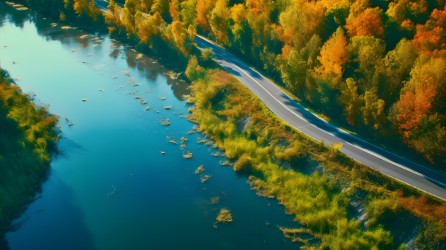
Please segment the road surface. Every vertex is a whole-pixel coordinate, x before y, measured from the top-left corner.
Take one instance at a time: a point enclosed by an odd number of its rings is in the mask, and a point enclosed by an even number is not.
[[[214,53],[214,60],[226,70],[232,74],[252,91],[274,113],[280,118],[299,131],[318,141],[323,141],[326,145],[342,144],[340,151],[355,160],[383,174],[398,180],[441,199],[446,201],[446,175],[415,163],[371,144],[340,129],[324,121],[317,117],[287,95],[279,88],[268,79],[220,47],[207,40],[200,36],[196,36],[195,41],[200,49],[211,48]]]

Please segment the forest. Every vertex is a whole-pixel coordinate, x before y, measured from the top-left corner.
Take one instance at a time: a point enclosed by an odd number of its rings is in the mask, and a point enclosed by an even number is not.
[[[47,175],[50,164],[51,154],[56,151],[56,145],[59,137],[59,133],[57,125],[58,119],[56,116],[49,114],[46,108],[37,106],[32,102],[32,98],[22,92],[10,77],[6,71],[0,68],[0,198],[0,238],[10,229],[10,224],[13,219],[18,216],[24,207],[32,200],[34,195],[38,192],[41,183]],[[2,239],[0,239],[0,248],[2,247]]]
[[[363,137],[392,150],[411,155],[410,151],[416,152],[430,164],[444,170],[446,163],[446,2],[442,0],[399,0],[395,1],[379,0],[305,1],[279,0],[275,1],[257,0],[219,0],[215,1],[199,0],[131,0],[115,2],[111,0],[104,18],[110,33],[134,41],[152,52],[163,51],[168,58],[175,58],[183,67],[191,55],[197,53],[194,43],[194,35],[200,34],[208,37],[220,44],[273,79],[301,101],[330,121],[357,133]],[[58,1],[36,0],[21,0],[39,11],[63,20],[89,21],[103,19],[93,0],[72,0]]]
[[[320,1],[288,0],[267,1],[263,0],[230,1],[226,0],[211,1],[201,0],[155,0],[149,1],[127,0],[122,8],[111,0],[106,18],[110,32],[133,37],[154,50],[164,41],[173,44],[178,53],[188,57],[193,51],[193,39],[195,34],[202,34],[222,45],[272,78],[307,105],[333,122],[358,133],[370,140],[397,148],[403,144],[422,155],[428,162],[444,170],[446,159],[446,12],[444,0],[416,1],[406,0],[392,1],[376,0],[338,1],[324,0]]]

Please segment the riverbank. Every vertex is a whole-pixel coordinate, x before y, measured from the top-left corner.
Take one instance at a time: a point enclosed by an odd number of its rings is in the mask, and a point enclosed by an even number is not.
[[[226,159],[221,151],[213,148],[208,137],[194,131],[194,124],[185,118],[190,107],[184,100],[189,85],[181,80],[175,80],[170,70],[153,58],[143,55],[134,47],[105,35],[98,36],[71,24],[56,22],[31,12],[17,11],[0,8],[0,13],[5,13],[0,31],[0,54],[2,66],[9,69],[10,73],[24,92],[34,92],[40,101],[49,105],[50,112],[60,116],[62,137],[59,145],[60,155],[52,160],[50,172],[39,196],[14,223],[18,227],[5,235],[11,249],[166,249],[188,248],[193,249],[293,249],[297,246],[285,238],[278,227],[299,227],[277,201],[263,199],[251,191],[245,178],[240,178],[232,169],[220,166]],[[235,223],[214,225],[216,218],[223,207],[231,211]],[[195,175],[195,170],[202,165],[205,171]],[[194,156],[190,159],[185,159],[189,152]],[[170,126],[161,125],[168,119]],[[147,104],[141,104],[141,99],[147,100]]]
[[[418,247],[428,249],[436,245],[440,246],[444,244],[445,237],[444,230],[446,225],[441,220],[446,214],[443,202],[433,200],[396,182],[369,170],[344,156],[335,148],[328,148],[324,145],[313,141],[295,131],[278,119],[246,88],[226,72],[219,70],[203,70],[193,58],[186,71],[193,82],[192,87],[192,100],[195,104],[191,119],[199,124],[202,131],[216,141],[216,145],[223,150],[228,158],[232,159],[234,170],[248,176],[249,181],[259,195],[278,199],[285,207],[306,228],[297,230],[289,229],[282,229],[286,235],[296,241],[311,245],[309,234],[320,240],[323,247],[352,249],[357,247],[367,249],[375,247],[379,249],[388,248],[394,249],[407,244],[414,244]],[[400,236],[414,229],[400,225],[394,228],[388,220],[394,216],[398,221],[404,218],[418,228],[418,235],[404,238]],[[433,235],[424,234],[430,230],[434,230],[439,234]],[[408,211],[417,217],[406,215]],[[416,243],[409,242],[417,237]],[[421,206],[415,208],[414,203]]]
[[[48,113],[46,108],[36,106],[30,97],[24,94],[9,76],[7,72],[0,68],[0,198],[0,236],[3,237],[5,232],[11,230],[10,225],[13,219],[20,215],[28,203],[32,201],[34,196],[39,190],[41,184],[45,179],[50,165],[51,155],[56,149],[56,145],[58,139],[57,117]]]

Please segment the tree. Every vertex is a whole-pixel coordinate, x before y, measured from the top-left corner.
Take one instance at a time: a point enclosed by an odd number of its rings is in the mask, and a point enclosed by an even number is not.
[[[247,20],[243,18],[239,23],[235,23],[231,28],[230,44],[231,48],[236,50],[238,54],[239,54],[246,58],[249,58],[250,54],[253,36],[253,33],[251,28]]]
[[[323,19],[324,13],[324,9],[323,5],[319,2],[310,2],[304,1],[298,0],[300,1],[294,1],[285,11],[281,13],[279,17],[280,23],[284,30],[282,39],[286,45],[292,45],[297,48],[302,48],[306,44],[313,34],[317,33],[319,29]]]
[[[404,137],[409,138],[412,130],[418,127],[424,118],[428,117],[431,112],[435,112],[434,106],[440,107],[445,104],[437,101],[444,101],[446,82],[446,73],[444,69],[446,68],[446,59],[431,57],[427,59],[424,57],[419,59],[412,70],[410,79],[407,83],[402,92],[400,98],[396,104],[396,122]]]
[[[195,30],[196,23],[196,18],[197,18],[196,14],[197,14],[196,10],[197,0],[186,0],[181,3],[181,9],[180,14],[181,20],[185,27],[189,27],[191,24]]]
[[[376,8],[368,8],[364,11],[355,16],[350,15],[345,26],[347,30],[350,37],[359,36],[383,36],[384,30],[382,23],[381,12],[377,6]]]
[[[317,58],[322,65],[315,71],[324,76],[331,76],[333,75],[338,76],[342,76],[343,70],[343,66],[348,60],[347,40],[341,27],[338,28],[338,29],[327,42],[326,41],[321,50],[320,54]]]
[[[364,124],[367,125],[373,126],[373,128],[377,130],[378,129],[382,128],[386,120],[385,112],[384,110],[385,104],[384,100],[378,98],[375,92],[373,91],[366,91],[364,95],[364,105],[362,109],[363,117]]]
[[[203,31],[206,32],[211,30],[211,28],[208,20],[208,16],[213,9],[215,5],[216,1],[201,0],[197,0],[196,10],[197,12],[196,22],[198,27]]]
[[[180,21],[174,21],[169,25],[168,26],[166,32],[169,38],[169,39],[182,54],[186,56],[189,55],[191,47],[192,46],[188,30],[184,26]]]
[[[130,36],[134,34],[136,30],[135,15],[137,11],[138,0],[126,0],[125,4],[124,5],[124,9],[122,17],[122,23],[127,33],[127,36]]]
[[[211,11],[210,16],[209,22],[211,27],[211,29],[217,40],[217,42],[224,43],[228,42],[228,19],[230,15],[230,11],[228,7],[227,8],[228,1],[226,0],[218,0],[213,10]]]
[[[280,69],[282,78],[288,89],[295,93],[299,92],[302,93],[302,89],[305,85],[306,77],[307,65],[301,54],[295,48],[291,48],[286,57],[283,55],[281,56]]]
[[[425,54],[431,54],[435,50],[444,50],[446,47],[446,4],[444,8],[445,9],[441,10],[436,9],[432,11],[431,15],[427,22],[423,25],[416,25],[416,33],[413,42],[418,51]]]
[[[425,22],[428,16],[428,0],[421,0],[417,1],[411,0],[401,0],[397,1],[390,1],[388,9],[386,13],[388,17],[400,24],[406,21],[409,21],[415,24],[417,24]]]
[[[378,38],[373,37],[369,36],[354,36],[351,40],[349,47],[349,53],[354,62],[358,64],[357,70],[355,69],[356,73],[360,73],[363,77],[366,82],[370,83],[370,79],[372,79],[375,71],[375,67],[380,64],[385,52],[385,45],[384,41]],[[364,86],[364,89],[368,87],[373,87],[371,86]]]
[[[178,20],[180,20],[180,4],[179,0],[171,0],[170,4],[169,5],[169,12],[170,16],[173,21]]]
[[[153,4],[151,7],[151,11],[149,11],[153,14],[158,12],[159,13],[163,16],[164,20],[165,19],[165,15],[169,13],[169,0],[153,0]]]
[[[233,22],[237,24],[238,22],[239,24],[242,20],[246,19],[247,11],[244,5],[242,4],[236,4],[230,8],[230,12],[231,12],[230,16]]]
[[[146,18],[140,23],[138,25],[138,35],[142,43],[145,43],[150,42],[152,37],[156,35],[160,35],[161,34],[161,30],[163,30],[166,23],[165,22],[161,16],[158,12]]]
[[[409,41],[403,38],[397,45],[395,49],[388,52],[383,61],[383,65],[385,72],[385,78],[379,87],[381,94],[388,103],[393,103],[399,98],[400,92],[403,86],[405,81],[409,79],[411,70],[418,56],[418,54],[413,44]]]
[[[209,62],[212,58],[212,57],[214,54],[213,50],[210,48],[206,48],[201,51],[201,59],[205,62]]]
[[[204,70],[198,63],[196,56],[193,56],[189,59],[187,67],[185,71],[185,74],[190,81],[195,81],[201,78],[204,74]]]
[[[344,114],[348,123],[353,126],[358,125],[358,121],[360,121],[362,116],[362,112],[361,110],[363,106],[364,98],[358,94],[358,87],[356,81],[352,78],[347,78],[341,92],[340,101],[344,108]]]

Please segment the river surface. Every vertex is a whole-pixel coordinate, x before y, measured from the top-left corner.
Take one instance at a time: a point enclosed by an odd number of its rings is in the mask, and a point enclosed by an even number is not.
[[[88,33],[78,28],[70,28],[35,15],[26,10],[19,11],[0,2],[0,66],[8,71],[25,93],[35,96],[36,102],[49,107],[50,112],[60,116],[62,138],[59,144],[61,154],[53,160],[50,174],[37,198],[14,223],[18,229],[6,234],[11,249],[239,249],[289,249],[299,247],[283,237],[277,226],[298,227],[277,202],[259,197],[250,189],[246,176],[235,174],[231,168],[219,166],[226,158],[212,156],[219,150],[199,142],[206,136],[193,131],[194,124],[184,118],[189,108],[182,95],[187,94],[187,83],[179,80],[159,63],[128,46],[112,39],[108,35]],[[235,221],[229,224],[216,224],[215,220],[221,208],[229,208]],[[206,170],[200,174],[193,173],[202,164]],[[184,150],[180,146],[182,137],[187,138]],[[212,177],[203,183],[200,178],[206,174]],[[184,159],[183,155],[192,152],[193,159]],[[168,119],[171,126],[161,125]],[[172,106],[169,111],[163,106]]]

